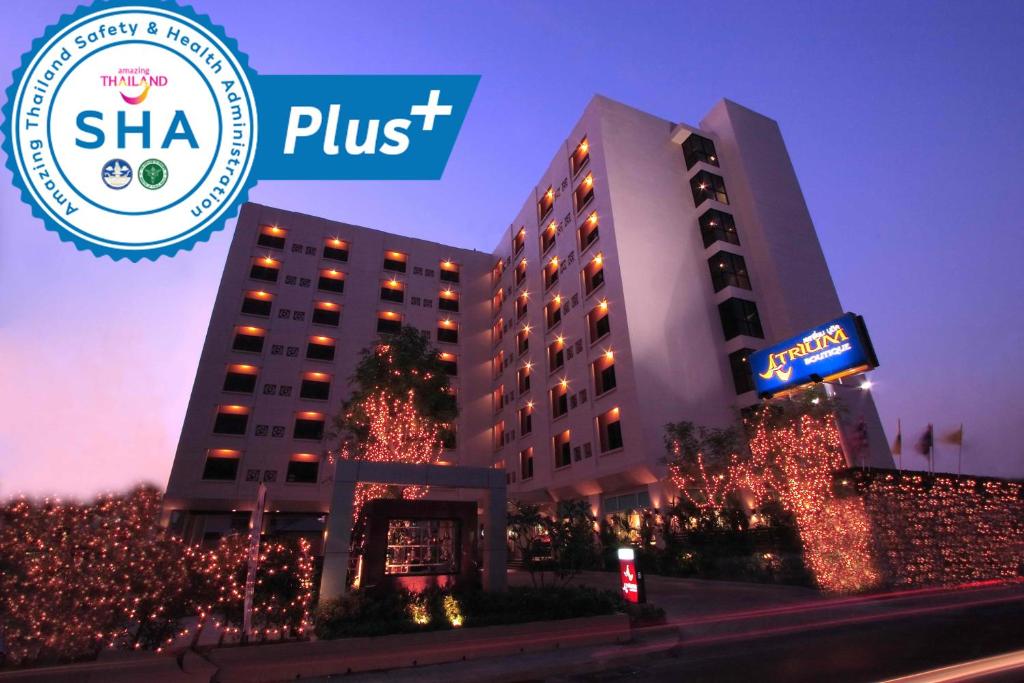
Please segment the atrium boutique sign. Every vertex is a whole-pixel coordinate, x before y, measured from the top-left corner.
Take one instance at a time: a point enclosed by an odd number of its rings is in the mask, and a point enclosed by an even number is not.
[[[64,240],[98,255],[135,260],[171,255],[207,239],[236,213],[258,179],[440,179],[480,78],[472,75],[316,76],[257,74],[225,30],[190,8],[155,0],[114,0],[81,7],[49,27],[23,56],[3,104],[3,146],[14,181],[37,217]]]
[[[750,355],[750,364],[758,394],[763,397],[769,397],[792,391],[810,383],[828,381],[877,368],[878,362],[862,317],[849,313]]]

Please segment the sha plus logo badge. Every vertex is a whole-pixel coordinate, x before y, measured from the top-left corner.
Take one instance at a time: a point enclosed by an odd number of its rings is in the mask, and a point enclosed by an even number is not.
[[[191,10],[163,2],[117,0],[82,7],[47,30],[15,73],[4,108],[4,148],[17,185],[36,215],[63,238],[99,255],[135,260],[170,255],[206,239],[235,213],[256,180],[252,173],[258,129],[255,101],[247,59],[221,29]]]

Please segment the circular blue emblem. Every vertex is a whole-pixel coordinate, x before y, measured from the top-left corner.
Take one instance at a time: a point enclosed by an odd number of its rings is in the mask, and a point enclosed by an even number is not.
[[[103,165],[102,174],[103,182],[110,188],[116,190],[121,190],[128,186],[131,182],[133,175],[132,167],[125,161],[121,159],[112,159]]]
[[[174,254],[207,239],[237,212],[252,186],[258,119],[247,58],[223,30],[189,8],[154,0],[114,0],[81,7],[46,30],[23,57],[3,105],[3,150],[23,200],[59,237],[95,254],[136,261]],[[162,175],[158,193],[153,183],[133,182],[135,170],[156,158],[176,172]]]

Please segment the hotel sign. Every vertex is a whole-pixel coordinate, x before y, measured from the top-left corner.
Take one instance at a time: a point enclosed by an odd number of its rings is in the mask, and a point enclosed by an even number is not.
[[[879,365],[862,317],[848,312],[843,316],[772,346],[751,354],[750,365],[759,397],[770,397],[790,392],[812,383],[832,380],[870,370]]]

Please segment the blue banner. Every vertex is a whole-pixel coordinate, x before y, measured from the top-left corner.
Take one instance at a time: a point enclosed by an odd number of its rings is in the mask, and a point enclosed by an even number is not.
[[[252,80],[260,119],[255,174],[260,180],[355,179],[439,179],[442,175],[480,78],[472,75],[258,75]]]
[[[758,394],[763,397],[769,397],[797,389],[810,383],[828,381],[872,369],[879,364],[862,318],[850,312],[843,316],[767,348],[754,352],[750,357],[750,364]]]

